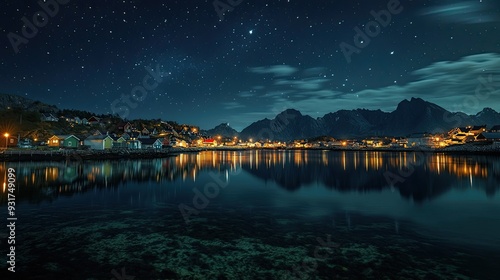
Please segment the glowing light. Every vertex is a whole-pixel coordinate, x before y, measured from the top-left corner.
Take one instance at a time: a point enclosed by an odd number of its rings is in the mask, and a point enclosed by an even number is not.
[[[6,138],[6,142],[5,149],[7,149],[8,143],[8,141],[9,133],[5,133],[4,135]]]

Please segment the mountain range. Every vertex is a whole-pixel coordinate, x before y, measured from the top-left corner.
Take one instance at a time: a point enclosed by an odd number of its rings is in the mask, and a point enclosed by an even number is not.
[[[307,115],[302,115],[298,110],[288,109],[280,113],[273,119],[265,119],[254,122],[240,132],[240,139],[258,139],[283,140],[304,139],[320,136],[331,136],[337,138],[357,138],[371,136],[407,136],[413,133],[444,133],[455,127],[473,125],[485,125],[489,127],[500,124],[500,113],[490,108],[485,108],[475,115],[470,115],[460,112],[451,112],[437,105],[418,98],[412,98],[408,100],[403,100],[392,113],[379,110],[358,109],[354,110],[340,110],[315,119]]]
[[[357,109],[353,110],[341,110],[326,114],[322,117],[315,118],[305,115],[294,109],[288,109],[280,113],[272,119],[262,119],[251,124],[238,133],[226,123],[221,124],[210,130],[201,131],[203,135],[220,136],[231,138],[236,136],[246,140],[251,138],[256,139],[282,140],[307,139],[322,136],[329,136],[342,139],[376,136],[407,136],[413,133],[441,133],[449,131],[453,128],[471,125],[485,125],[489,127],[500,124],[500,113],[490,108],[486,108],[474,115],[469,115],[462,112],[451,112],[437,105],[418,98],[412,98],[400,102],[395,110],[391,112],[385,112],[378,110]],[[57,106],[49,105],[20,96],[7,94],[0,94],[0,110],[6,110],[12,108],[19,108],[26,111],[35,112],[59,112]]]
[[[231,138],[239,136],[239,133],[234,129],[229,126],[229,123],[223,123],[212,129],[199,131],[203,134],[206,135],[219,135],[227,138]]]

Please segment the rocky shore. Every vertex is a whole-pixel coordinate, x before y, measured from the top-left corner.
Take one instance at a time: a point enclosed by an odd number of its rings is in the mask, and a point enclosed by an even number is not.
[[[470,143],[466,143],[468,144],[450,146],[443,149],[442,148],[443,152],[453,153],[468,154],[481,154],[496,155],[500,155],[500,146],[497,142],[497,144],[484,144]]]
[[[390,152],[413,152],[436,153],[459,154],[491,155],[500,155],[500,146],[488,145],[477,145],[470,143],[471,144],[456,145],[447,147],[439,148],[424,147],[402,148],[383,147],[381,148],[333,148],[327,150],[350,151],[367,151]]]
[[[102,160],[140,159],[163,158],[175,156],[180,153],[169,149],[164,149],[162,150],[129,150],[107,151],[93,151],[71,150],[40,151],[36,150],[7,150],[0,153],[0,161],[8,162],[27,161],[79,161]]]

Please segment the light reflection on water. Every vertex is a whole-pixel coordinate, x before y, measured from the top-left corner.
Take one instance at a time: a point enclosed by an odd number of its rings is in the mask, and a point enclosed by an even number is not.
[[[73,189],[80,189],[90,185],[115,185],[121,181],[140,180],[152,180],[158,182],[190,179],[196,181],[199,172],[228,170],[233,171],[240,168],[260,178],[272,177],[265,170],[283,174],[283,177],[296,176],[294,186],[300,187],[303,183],[308,184],[308,174],[314,174],[316,178],[324,180],[326,186],[330,186],[329,182],[334,174],[344,177],[378,175],[383,171],[390,171],[397,174],[402,168],[412,165],[418,170],[414,174],[421,172],[425,175],[435,177],[444,176],[456,181],[461,186],[467,184],[472,188],[477,181],[478,187],[486,189],[489,196],[494,194],[500,182],[500,161],[497,157],[479,156],[458,156],[443,154],[432,154],[420,155],[412,153],[359,152],[306,151],[302,150],[288,151],[269,151],[255,150],[251,151],[204,152],[197,154],[181,154],[177,157],[153,160],[88,162],[81,164],[76,162],[4,163],[0,164],[0,181],[5,182],[6,166],[15,167],[18,175],[17,180],[21,187],[42,187],[58,188],[61,192]],[[336,186],[342,189],[357,189],[361,186],[353,182]],[[375,180],[370,188],[377,189],[385,187],[386,183]],[[295,188],[283,184],[279,178],[273,178],[278,184],[287,189]],[[420,180],[411,174],[408,180]]]
[[[246,237],[296,234],[300,237],[335,232],[343,245],[360,242],[389,234],[410,238],[414,242],[420,240],[413,235],[429,239],[424,242],[447,242],[458,246],[457,252],[472,250],[483,258],[487,248],[500,253],[500,199],[496,193],[500,186],[500,158],[484,156],[460,156],[443,154],[388,153],[382,152],[284,151],[254,151],[203,152],[198,154],[182,154],[176,157],[151,160],[86,162],[82,164],[76,162],[0,163],[0,182],[5,182],[6,168],[15,168],[17,176],[16,198],[20,217],[29,223],[30,231],[35,234],[34,228],[46,228],[36,235],[40,238],[48,232],[58,232],[43,223],[41,217],[49,216],[59,224],[71,223],[67,215],[104,215],[102,219],[114,224],[124,212],[128,219],[135,219],[149,225],[167,224],[158,230],[193,238],[192,227],[200,227],[202,237],[208,228],[233,237],[242,235]],[[193,217],[193,225],[185,225],[178,208],[180,203],[193,206],[194,188],[203,191],[203,187],[214,180],[211,173],[229,184],[198,214]],[[383,174],[388,171],[398,174],[409,165],[414,166],[414,171],[395,186],[390,186]],[[396,241],[389,239],[379,241],[364,241],[371,246],[391,246]],[[93,219],[78,221],[83,228],[93,226]],[[0,204],[6,205],[6,191],[4,187]],[[53,244],[68,242],[62,239]]]

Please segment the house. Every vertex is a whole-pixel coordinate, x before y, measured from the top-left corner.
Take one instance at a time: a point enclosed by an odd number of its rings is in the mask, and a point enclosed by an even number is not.
[[[408,136],[407,141],[408,142],[407,146],[410,147],[431,147],[436,145],[435,142],[435,137],[429,134],[425,133],[415,133]]]
[[[149,138],[150,132],[147,128],[144,127],[141,131],[142,136],[143,135],[147,135]]]
[[[469,126],[469,133],[475,137],[476,137],[480,134],[486,131],[486,125],[482,125],[478,126]]]
[[[447,140],[448,144],[453,144],[470,142],[474,141],[476,136],[485,131],[486,126],[469,126],[465,127],[458,127],[453,129],[449,132],[448,133],[449,139]]]
[[[64,135],[54,135],[48,139],[47,144],[50,147],[60,147],[62,144],[66,136]]]
[[[476,137],[476,140],[479,141],[498,142],[500,142],[500,132],[484,132],[482,133]]]
[[[451,130],[448,133],[450,139],[458,139],[462,140],[463,139],[467,136],[472,135],[472,133],[470,133],[470,128],[472,127],[468,126],[470,127],[458,127]]]
[[[74,118],[74,123],[78,124],[82,124],[82,120],[77,116],[75,117]]]
[[[163,138],[162,145],[163,148],[171,148],[172,146],[170,140],[167,138]]]
[[[121,135],[121,137],[123,137],[126,141],[131,140],[137,140],[141,136],[139,132],[128,132]]]
[[[145,135],[141,133],[143,132],[138,132],[138,134],[137,138],[140,139],[146,139],[150,138],[150,135]]]
[[[234,139],[233,141],[229,141],[224,143],[225,146],[235,146],[236,145],[236,141]],[[269,143],[267,144],[271,144],[273,143]]]
[[[21,139],[17,144],[18,147],[21,148],[32,148],[33,146],[33,141],[31,139],[25,138],[23,139]]]
[[[378,148],[383,147],[390,146],[393,141],[393,139],[387,138],[383,138],[373,137],[375,138],[371,138],[363,139],[362,141],[363,145],[367,147],[373,147]],[[346,146],[347,145],[343,143],[347,141],[340,141],[340,142],[342,146]]]
[[[182,139],[172,138],[170,141],[169,145],[173,147],[187,147],[188,145],[186,141]]]
[[[82,120],[81,118],[81,124],[86,125],[90,124],[88,123],[88,119],[87,118],[83,118]]]
[[[129,133],[136,130],[134,126],[129,122],[120,122],[117,126],[119,131],[123,131],[124,132]]]
[[[142,149],[142,142],[138,141],[140,140],[134,139],[129,139],[131,140],[127,140],[126,145],[127,148],[130,149]]]
[[[70,122],[71,123],[75,121],[73,116],[65,116],[65,120],[66,122]]]
[[[137,140],[141,143],[141,149],[161,149],[163,145],[163,139],[159,138],[142,138]]]
[[[489,132],[496,133],[500,133],[500,125],[496,125],[492,127],[489,131]]]
[[[328,147],[342,147],[347,145],[347,142],[345,141],[339,140],[336,140],[328,142]],[[367,143],[370,143],[369,145],[371,146],[375,146],[374,143],[375,143],[374,140],[369,140],[371,139],[367,140]],[[365,144],[367,145],[369,144]]]
[[[320,142],[312,142],[311,145],[312,148],[318,148],[322,147],[322,143]],[[276,147],[273,143],[272,146],[272,147]]]
[[[103,135],[98,129],[94,129],[96,130],[91,131],[91,135],[97,136],[98,135]]]
[[[113,146],[114,141],[112,137],[108,135],[91,135],[84,140],[84,145],[90,147],[90,149],[97,150],[102,150],[111,149]]]
[[[465,140],[453,139],[448,139],[447,141],[446,139],[446,144],[449,145],[460,145],[465,143]]]
[[[407,139],[403,137],[396,137],[391,140],[390,147],[396,148],[399,147],[407,147],[408,143]]]
[[[71,148],[78,148],[80,144],[80,139],[77,137],[73,135],[54,135],[48,139],[48,146],[52,147]]]
[[[60,120],[52,114],[50,113],[42,113],[40,119],[42,120],[40,121],[51,122],[57,122]]]
[[[449,139],[453,140],[456,140],[460,142],[465,142],[472,137],[474,136],[467,134],[469,133],[458,133],[454,135]]]
[[[126,139],[123,137],[111,136],[113,140],[113,148],[127,148],[127,146]]]
[[[4,144],[0,144],[0,147],[4,148],[5,147],[16,147],[18,146],[18,142],[19,140],[17,136],[11,135],[6,134],[5,136],[4,134],[5,139],[4,142],[0,142]]]
[[[217,146],[217,141],[215,139],[211,138],[206,138],[208,139],[204,139],[202,143],[203,146]]]
[[[120,136],[127,141],[131,139],[130,133],[126,133],[128,132],[124,133]]]
[[[255,147],[255,143],[253,142],[245,142],[243,143],[247,146],[245,147],[251,148]]]
[[[91,125],[99,124],[100,122],[100,118],[96,117],[97,116],[93,116],[89,118],[88,119],[88,123]]]
[[[62,147],[67,148],[71,148],[75,149],[79,148],[80,144],[80,138],[77,137],[73,135],[68,135],[70,136],[65,137]]]
[[[144,138],[143,137],[140,132],[134,131],[135,132],[130,132],[129,134],[131,139],[134,140],[136,140],[140,138]],[[149,138],[149,137],[150,136],[146,137]]]

